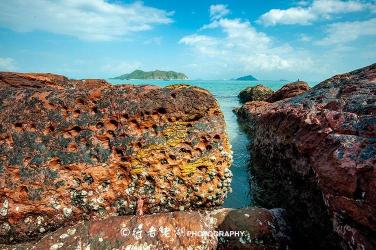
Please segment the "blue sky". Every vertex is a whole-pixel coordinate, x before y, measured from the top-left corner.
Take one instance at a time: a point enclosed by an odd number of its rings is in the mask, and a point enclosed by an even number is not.
[[[106,78],[129,72],[136,69],[152,70],[156,69],[173,70],[186,73],[191,79],[228,79],[244,75],[251,74],[260,79],[285,79],[294,80],[298,78],[313,81],[322,80],[334,74],[345,72],[376,62],[376,1],[350,0],[311,0],[301,1],[293,0],[279,1],[275,0],[263,1],[216,1],[198,0],[184,1],[168,0],[152,1],[58,0],[54,1],[44,0],[15,0],[0,2],[0,71],[41,72],[51,72],[66,75],[73,78]]]

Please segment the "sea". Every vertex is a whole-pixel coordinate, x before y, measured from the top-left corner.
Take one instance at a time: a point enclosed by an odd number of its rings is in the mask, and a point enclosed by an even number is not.
[[[121,80],[109,79],[107,80],[113,84],[118,84],[153,85],[157,85],[163,87],[174,84],[189,84],[203,88],[211,92],[217,100],[224,115],[228,134],[233,152],[233,163],[230,169],[233,171],[232,188],[233,192],[229,194],[224,203],[223,207],[234,208],[242,208],[252,205],[250,193],[251,188],[250,185],[248,169],[249,168],[250,156],[248,149],[247,149],[250,142],[248,137],[240,127],[236,116],[233,112],[233,109],[241,106],[237,97],[240,91],[247,87],[259,84],[269,87],[274,90],[277,90],[289,81],[282,80],[278,81],[265,80],[259,81],[220,80],[171,80],[167,81],[161,80]]]

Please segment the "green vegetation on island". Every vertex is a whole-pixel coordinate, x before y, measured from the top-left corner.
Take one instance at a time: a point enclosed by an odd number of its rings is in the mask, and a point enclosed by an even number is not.
[[[247,76],[240,77],[234,80],[252,81],[257,81],[257,79],[251,75],[247,75]]]
[[[163,71],[159,70],[151,71],[147,72],[142,70],[136,70],[128,74],[124,74],[120,76],[112,78],[115,79],[125,80],[134,79],[140,79],[161,80],[173,80],[171,79],[177,80],[181,80],[188,79],[188,77],[183,73],[181,73],[173,71]]]

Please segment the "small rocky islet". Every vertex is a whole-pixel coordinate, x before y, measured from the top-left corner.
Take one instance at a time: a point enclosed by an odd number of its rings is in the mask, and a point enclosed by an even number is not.
[[[220,208],[226,196],[231,190],[231,172],[232,154],[222,113],[214,97],[207,90],[187,85],[174,85],[163,88],[154,86],[112,85],[103,80],[75,80],[52,74],[0,73],[0,238],[3,249],[190,249],[376,249],[376,227],[375,165],[376,64],[346,74],[335,76],[311,88],[302,81],[289,84],[274,92],[263,86],[249,87],[242,107],[236,109],[237,116],[251,137],[250,153],[252,158],[250,166],[252,195],[255,207],[240,209]],[[201,231],[212,232],[201,237],[176,232],[177,228],[193,232]],[[218,232],[238,231],[247,233],[228,237],[213,233]],[[124,233],[145,233],[143,238],[125,237]],[[154,236],[149,235],[151,228],[156,229]]]

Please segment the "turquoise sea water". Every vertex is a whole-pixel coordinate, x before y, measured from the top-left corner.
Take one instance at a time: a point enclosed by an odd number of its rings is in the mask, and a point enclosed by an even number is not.
[[[162,87],[173,84],[182,83],[197,86],[209,90],[215,97],[219,103],[224,114],[228,133],[233,152],[233,163],[231,167],[233,174],[232,186],[233,192],[229,194],[224,204],[224,207],[239,208],[249,206],[252,202],[249,193],[250,190],[248,172],[249,153],[247,149],[249,142],[249,140],[245,133],[240,129],[237,119],[234,113],[232,112],[233,108],[240,106],[237,96],[241,90],[249,86],[254,86],[258,84],[262,84],[276,90],[278,89],[288,82],[284,81],[246,81],[224,80],[179,80],[175,81],[149,80],[116,80],[110,79],[108,81],[114,84],[119,84],[123,83],[132,84],[140,84],[157,85]]]

